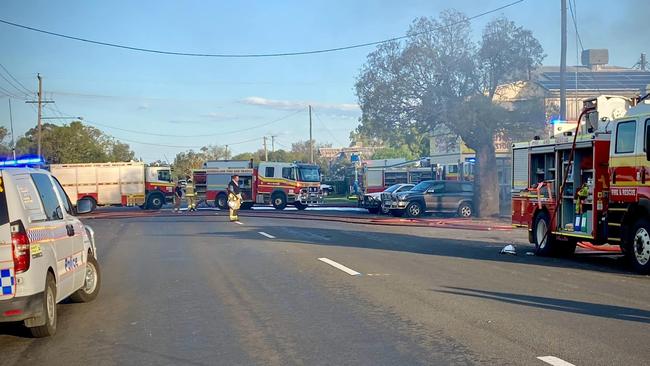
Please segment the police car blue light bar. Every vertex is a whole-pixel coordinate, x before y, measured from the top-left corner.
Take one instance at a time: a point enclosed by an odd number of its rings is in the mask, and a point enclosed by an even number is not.
[[[0,167],[5,167],[22,166],[31,165],[44,164],[44,159],[40,157],[22,157],[24,158],[14,159],[10,160],[0,161]]]

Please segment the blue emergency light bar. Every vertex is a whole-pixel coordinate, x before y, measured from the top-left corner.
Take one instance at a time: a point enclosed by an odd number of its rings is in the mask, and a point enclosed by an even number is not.
[[[0,161],[0,167],[14,167],[32,165],[40,165],[44,164],[44,159],[40,157],[21,157],[23,158],[14,159],[10,160]]]

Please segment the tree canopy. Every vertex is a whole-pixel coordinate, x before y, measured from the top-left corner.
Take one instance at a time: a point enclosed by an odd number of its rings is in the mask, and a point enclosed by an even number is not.
[[[85,125],[77,120],[66,125],[60,126],[48,123],[42,124],[42,154],[47,163],[77,163],[100,162],[130,161],[134,159],[134,153],[127,144],[122,143],[98,129],[90,126]],[[28,154],[37,154],[37,128],[31,128],[16,143],[17,154],[23,155]]]
[[[455,10],[442,11],[438,18],[419,18],[412,23],[406,40],[385,43],[369,54],[355,85],[362,114],[356,134],[370,140],[380,141],[394,149],[407,148],[417,155],[422,155],[423,143],[434,129],[442,126],[452,133],[460,136],[467,145],[476,151],[479,168],[477,196],[480,215],[494,215],[498,207],[497,177],[495,169],[481,168],[495,165],[494,136],[514,129],[538,129],[543,122],[543,117],[536,123],[521,124],[522,114],[514,103],[506,107],[495,103],[495,93],[499,85],[530,78],[533,69],[541,65],[544,55],[540,45],[531,32],[502,17],[489,22],[484,29],[481,40],[475,43],[472,38],[469,18]]]

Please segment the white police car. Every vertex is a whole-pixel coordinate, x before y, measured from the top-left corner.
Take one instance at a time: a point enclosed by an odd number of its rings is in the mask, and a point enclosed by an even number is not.
[[[90,201],[78,200],[76,209],[72,206],[60,184],[48,171],[21,166],[35,161],[27,159],[0,162],[0,322],[10,322],[23,321],[35,337],[52,336],[57,330],[57,303],[67,298],[80,302],[91,301],[97,296],[101,281],[92,229],[82,224],[75,214],[89,212],[92,206]]]

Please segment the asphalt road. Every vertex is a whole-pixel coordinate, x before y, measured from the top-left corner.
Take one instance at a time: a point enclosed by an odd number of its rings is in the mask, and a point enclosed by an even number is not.
[[[647,365],[650,361],[650,278],[628,273],[620,258],[584,254],[568,260],[527,256],[524,231],[486,231],[412,227],[389,227],[305,219],[242,217],[242,225],[229,223],[222,212],[207,214],[86,220],[96,231],[103,281],[100,297],[90,304],[60,304],[58,335],[49,339],[30,339],[22,326],[0,325],[0,365],[73,365],[373,365],[546,365],[537,357],[552,356],[575,365]],[[499,255],[500,248],[509,243],[517,244],[519,256]],[[361,274],[353,276],[319,259],[327,258]]]

